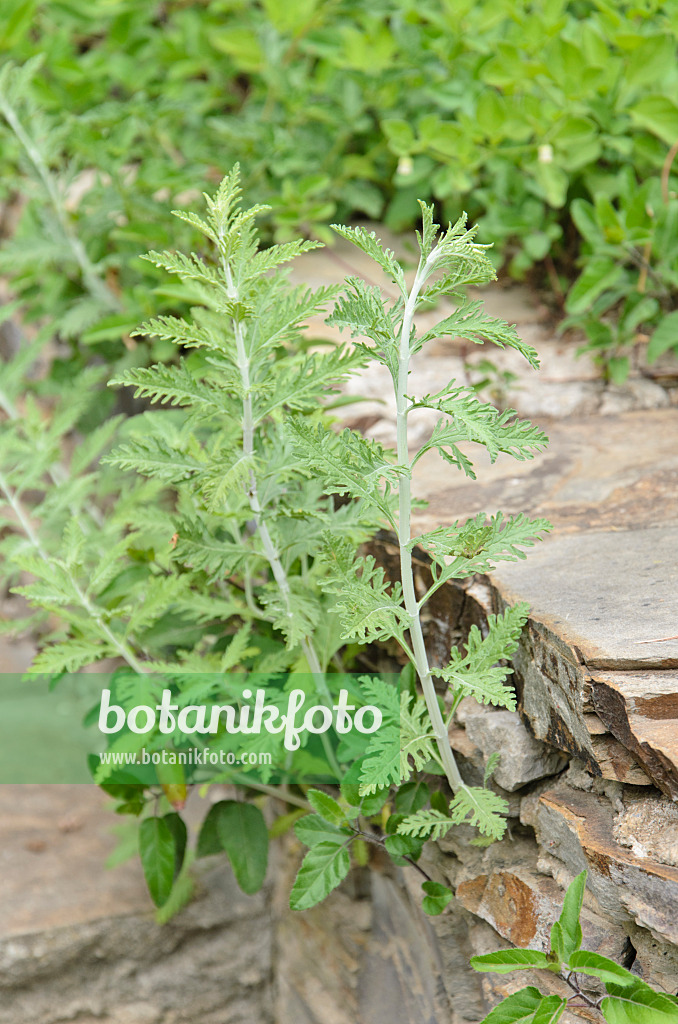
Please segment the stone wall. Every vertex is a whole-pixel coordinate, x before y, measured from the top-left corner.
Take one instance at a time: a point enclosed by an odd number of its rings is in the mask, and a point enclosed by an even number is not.
[[[342,890],[321,907],[297,917],[285,917],[285,951],[278,982],[285,994],[278,1020],[346,1024],[408,1024],[420,1021],[442,1024],[479,1021],[505,994],[530,983],[571,995],[559,978],[522,972],[512,976],[478,974],[469,967],[469,957],[511,945],[545,949],[569,881],[585,867],[589,874],[582,918],[584,946],[612,958],[654,986],[678,995],[678,806],[672,801],[677,771],[666,751],[671,735],[676,672],[600,672],[582,663],[581,654],[540,621],[530,620],[514,663],[519,705],[516,713],[464,701],[450,737],[466,781],[478,785],[489,753],[502,752],[492,785],[509,803],[510,824],[504,839],[484,849],[472,844],[472,829],[454,828],[443,841],[427,846],[422,863],[433,877],[455,888],[456,898],[440,918],[427,918],[420,912],[420,880],[414,871],[361,874],[363,891]],[[485,581],[447,595],[429,622],[429,644],[433,649],[449,635],[451,617],[482,626],[486,614],[503,609],[505,596]],[[566,1014],[564,1020],[601,1019],[585,1010]],[[284,891],[290,879],[281,877],[278,883]],[[309,965],[315,980],[307,982]]]

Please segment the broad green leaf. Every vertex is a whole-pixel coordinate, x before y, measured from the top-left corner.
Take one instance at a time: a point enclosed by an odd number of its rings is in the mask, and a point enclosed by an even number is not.
[[[165,815],[163,820],[171,832],[174,841],[175,851],[175,855],[174,878],[176,879],[180,872],[184,862],[187,840],[187,830],[185,822],[179,814],[174,811]]]
[[[258,891],[263,884],[267,870],[269,837],[262,812],[251,803],[228,800],[215,805],[219,809],[217,819],[217,832],[223,848],[228,856],[238,884],[245,893],[252,894]]]
[[[557,950],[563,961],[567,962],[570,956],[580,948],[582,940],[582,931],[579,919],[581,911],[587,876],[587,871],[583,871],[573,879],[566,893],[556,931],[558,946]],[[555,951],[554,933],[552,931],[552,945]]]
[[[139,850],[144,874],[151,897],[156,906],[162,906],[168,899],[173,885],[177,855],[174,836],[169,824],[162,818],[152,817],[141,821],[139,832]]]
[[[629,109],[632,120],[636,126],[646,129],[658,137],[669,146],[673,144],[678,137],[678,105],[667,96],[657,94],[643,97]]]
[[[638,977],[627,970],[601,954],[585,950],[577,950],[570,955],[567,966],[572,970],[598,978],[607,984],[609,982],[613,984],[625,986],[637,984]]]
[[[408,857],[415,860],[419,858],[424,842],[411,836],[396,833],[385,837],[384,842],[385,848],[389,854],[397,863],[402,862],[402,858]]]
[[[619,986],[608,982],[606,987],[610,995],[602,1000],[601,1011],[608,1024],[678,1024],[678,1004],[666,994],[655,991],[638,978],[635,984]]]
[[[223,848],[217,826],[219,816],[221,812],[219,810],[220,804],[218,803],[211,806],[203,822],[198,835],[197,850],[196,856],[199,858],[218,854],[223,852]]]
[[[535,1011],[533,1019],[533,1024],[556,1024],[565,1009],[567,1005],[567,1000],[554,994],[552,995],[543,997],[541,1002]]]
[[[410,782],[405,783],[399,787],[396,793],[394,802],[396,812],[405,814],[414,813],[427,805],[430,795],[429,785],[423,780],[419,778]]]
[[[623,268],[607,257],[594,257],[587,262],[584,270],[570,290],[567,297],[566,308],[570,314],[577,314],[585,312],[603,292],[611,289],[618,284],[624,274]]]
[[[474,970],[505,974],[515,970],[530,969],[553,969],[553,965],[549,960],[546,953],[540,951],[523,949],[505,949],[496,952],[472,957],[470,963]]]
[[[350,868],[350,858],[345,843],[324,841],[311,848],[305,856],[290,894],[290,907],[294,910],[304,910],[314,906],[325,898],[346,876]]]
[[[527,986],[511,994],[495,1007],[483,1020],[481,1024],[532,1024],[535,1012],[541,1003],[543,998],[541,992],[533,986]]]
[[[454,893],[449,888],[442,884],[434,881],[425,881],[422,886],[425,896],[422,902],[422,908],[425,913],[434,916],[441,914],[449,903],[454,898]]]
[[[257,807],[252,804],[227,800],[213,804],[204,820],[198,837],[197,856],[204,857],[226,851],[238,883],[245,893],[254,893],[260,889],[266,874],[269,838],[263,816]]]
[[[346,823],[346,815],[336,800],[332,797],[323,791],[311,788],[307,792],[306,796],[309,802],[318,815],[327,822],[334,825],[342,825]]]

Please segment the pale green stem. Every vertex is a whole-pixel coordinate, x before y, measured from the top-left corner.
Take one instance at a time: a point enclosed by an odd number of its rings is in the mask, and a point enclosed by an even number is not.
[[[294,615],[292,608],[289,581],[279,553],[271,536],[258,495],[258,487],[255,473],[250,469],[247,493],[248,501],[261,540],[264,553],[284,603],[288,619],[292,622]],[[250,363],[241,322],[233,317],[232,322],[236,345],[236,357],[243,390],[243,454],[250,457],[254,452],[254,427],[251,392]],[[332,699],[325,680],[320,660],[310,637],[306,636],[302,640],[300,646],[309,666],[319,693],[331,705]],[[230,298],[236,300],[238,295],[228,261],[222,257],[222,265]],[[332,770],[339,776],[340,770],[327,736],[324,732],[321,739]]]
[[[82,607],[96,624],[100,631],[119,654],[134,671],[144,675],[149,671],[138,659],[130,647],[122,640],[114,634],[103,618],[100,612],[90,600],[70,571],[66,569],[71,584]],[[40,557],[48,564],[51,560],[49,555],[42,545],[20,501],[6,480],[0,472],[0,489],[4,492],[7,501],[13,511],[27,538]]]
[[[420,606],[416,597],[410,544],[411,536],[411,462],[409,457],[407,420],[408,414],[408,401],[407,397],[410,356],[410,337],[418,295],[435,261],[433,252],[426,262],[420,262],[414,282],[405,306],[400,339],[396,395],[397,411],[397,451],[398,463],[408,471],[399,478],[399,514],[398,535],[404,605],[409,617],[415,668],[419,677],[442,765],[453,793],[457,792],[464,784],[450,746],[446,725],[440,708],[431,673],[420,620]]]
[[[4,96],[0,95],[0,110],[29,157],[48,195],[67,243],[80,269],[87,288],[91,295],[97,298],[112,309],[121,310],[122,304],[101,278],[95,266],[90,260],[82,243],[74,232],[55,181],[39,149],[24,128],[15,110]]]
[[[242,785],[273,797],[279,800],[302,808],[312,814],[313,809],[309,802],[302,798],[292,794],[286,789],[284,783],[277,786],[268,785],[252,781],[245,775],[233,775],[233,780]]]

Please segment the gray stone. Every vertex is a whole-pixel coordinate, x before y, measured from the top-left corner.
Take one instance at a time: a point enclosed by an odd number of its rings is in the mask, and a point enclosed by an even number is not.
[[[469,737],[483,752],[486,758],[496,751],[501,755],[493,776],[497,783],[509,792],[513,792],[528,783],[555,774],[565,766],[567,760],[563,753],[548,746],[531,736],[517,712],[502,711],[472,716],[467,721],[466,730]]]
[[[613,734],[638,760],[654,783],[674,799],[678,798],[678,738],[676,734],[676,720],[678,716],[678,671],[646,672],[604,672],[593,671],[591,681],[591,699],[599,716]]]
[[[678,548],[675,528],[664,526],[654,529],[620,530],[561,536],[537,547],[527,561],[502,565],[492,577],[507,602],[526,599],[533,607],[535,617],[567,642],[589,669],[605,668],[631,670],[651,667],[678,668],[678,639],[662,641],[676,632],[676,609],[671,598],[678,590]]]
[[[663,864],[649,857],[641,857],[616,841],[613,834],[614,814],[608,801],[591,793],[568,789],[562,785],[542,793],[536,818],[536,833],[538,841],[545,851],[562,862],[573,875],[586,868],[589,872],[588,885],[603,914],[622,926],[631,919],[638,925],[649,930],[660,942],[678,943],[678,868]]]
[[[603,392],[601,398],[600,409],[601,415],[617,415],[631,410],[663,408],[669,406],[670,400],[666,390],[657,383],[642,378],[631,378],[623,385],[619,386],[609,385]]]

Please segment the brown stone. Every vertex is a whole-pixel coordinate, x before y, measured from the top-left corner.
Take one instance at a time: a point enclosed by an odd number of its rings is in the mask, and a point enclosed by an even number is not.
[[[592,735],[591,740],[594,755],[603,779],[614,780],[628,785],[649,786],[653,784],[652,780],[625,746],[608,733],[603,735]]]
[[[614,816],[610,802],[603,797],[561,786],[541,793],[536,819],[537,840],[546,852],[563,862],[573,875],[584,869],[589,871],[588,886],[597,900],[602,912],[618,923],[623,924],[631,919],[641,926],[647,928],[662,942],[678,943],[678,868],[663,864],[649,857],[640,857],[616,841],[613,834]]]
[[[672,671],[640,673],[592,673],[591,684],[592,702],[598,715],[612,734],[638,759],[653,782],[673,799],[678,799],[678,673]]]

